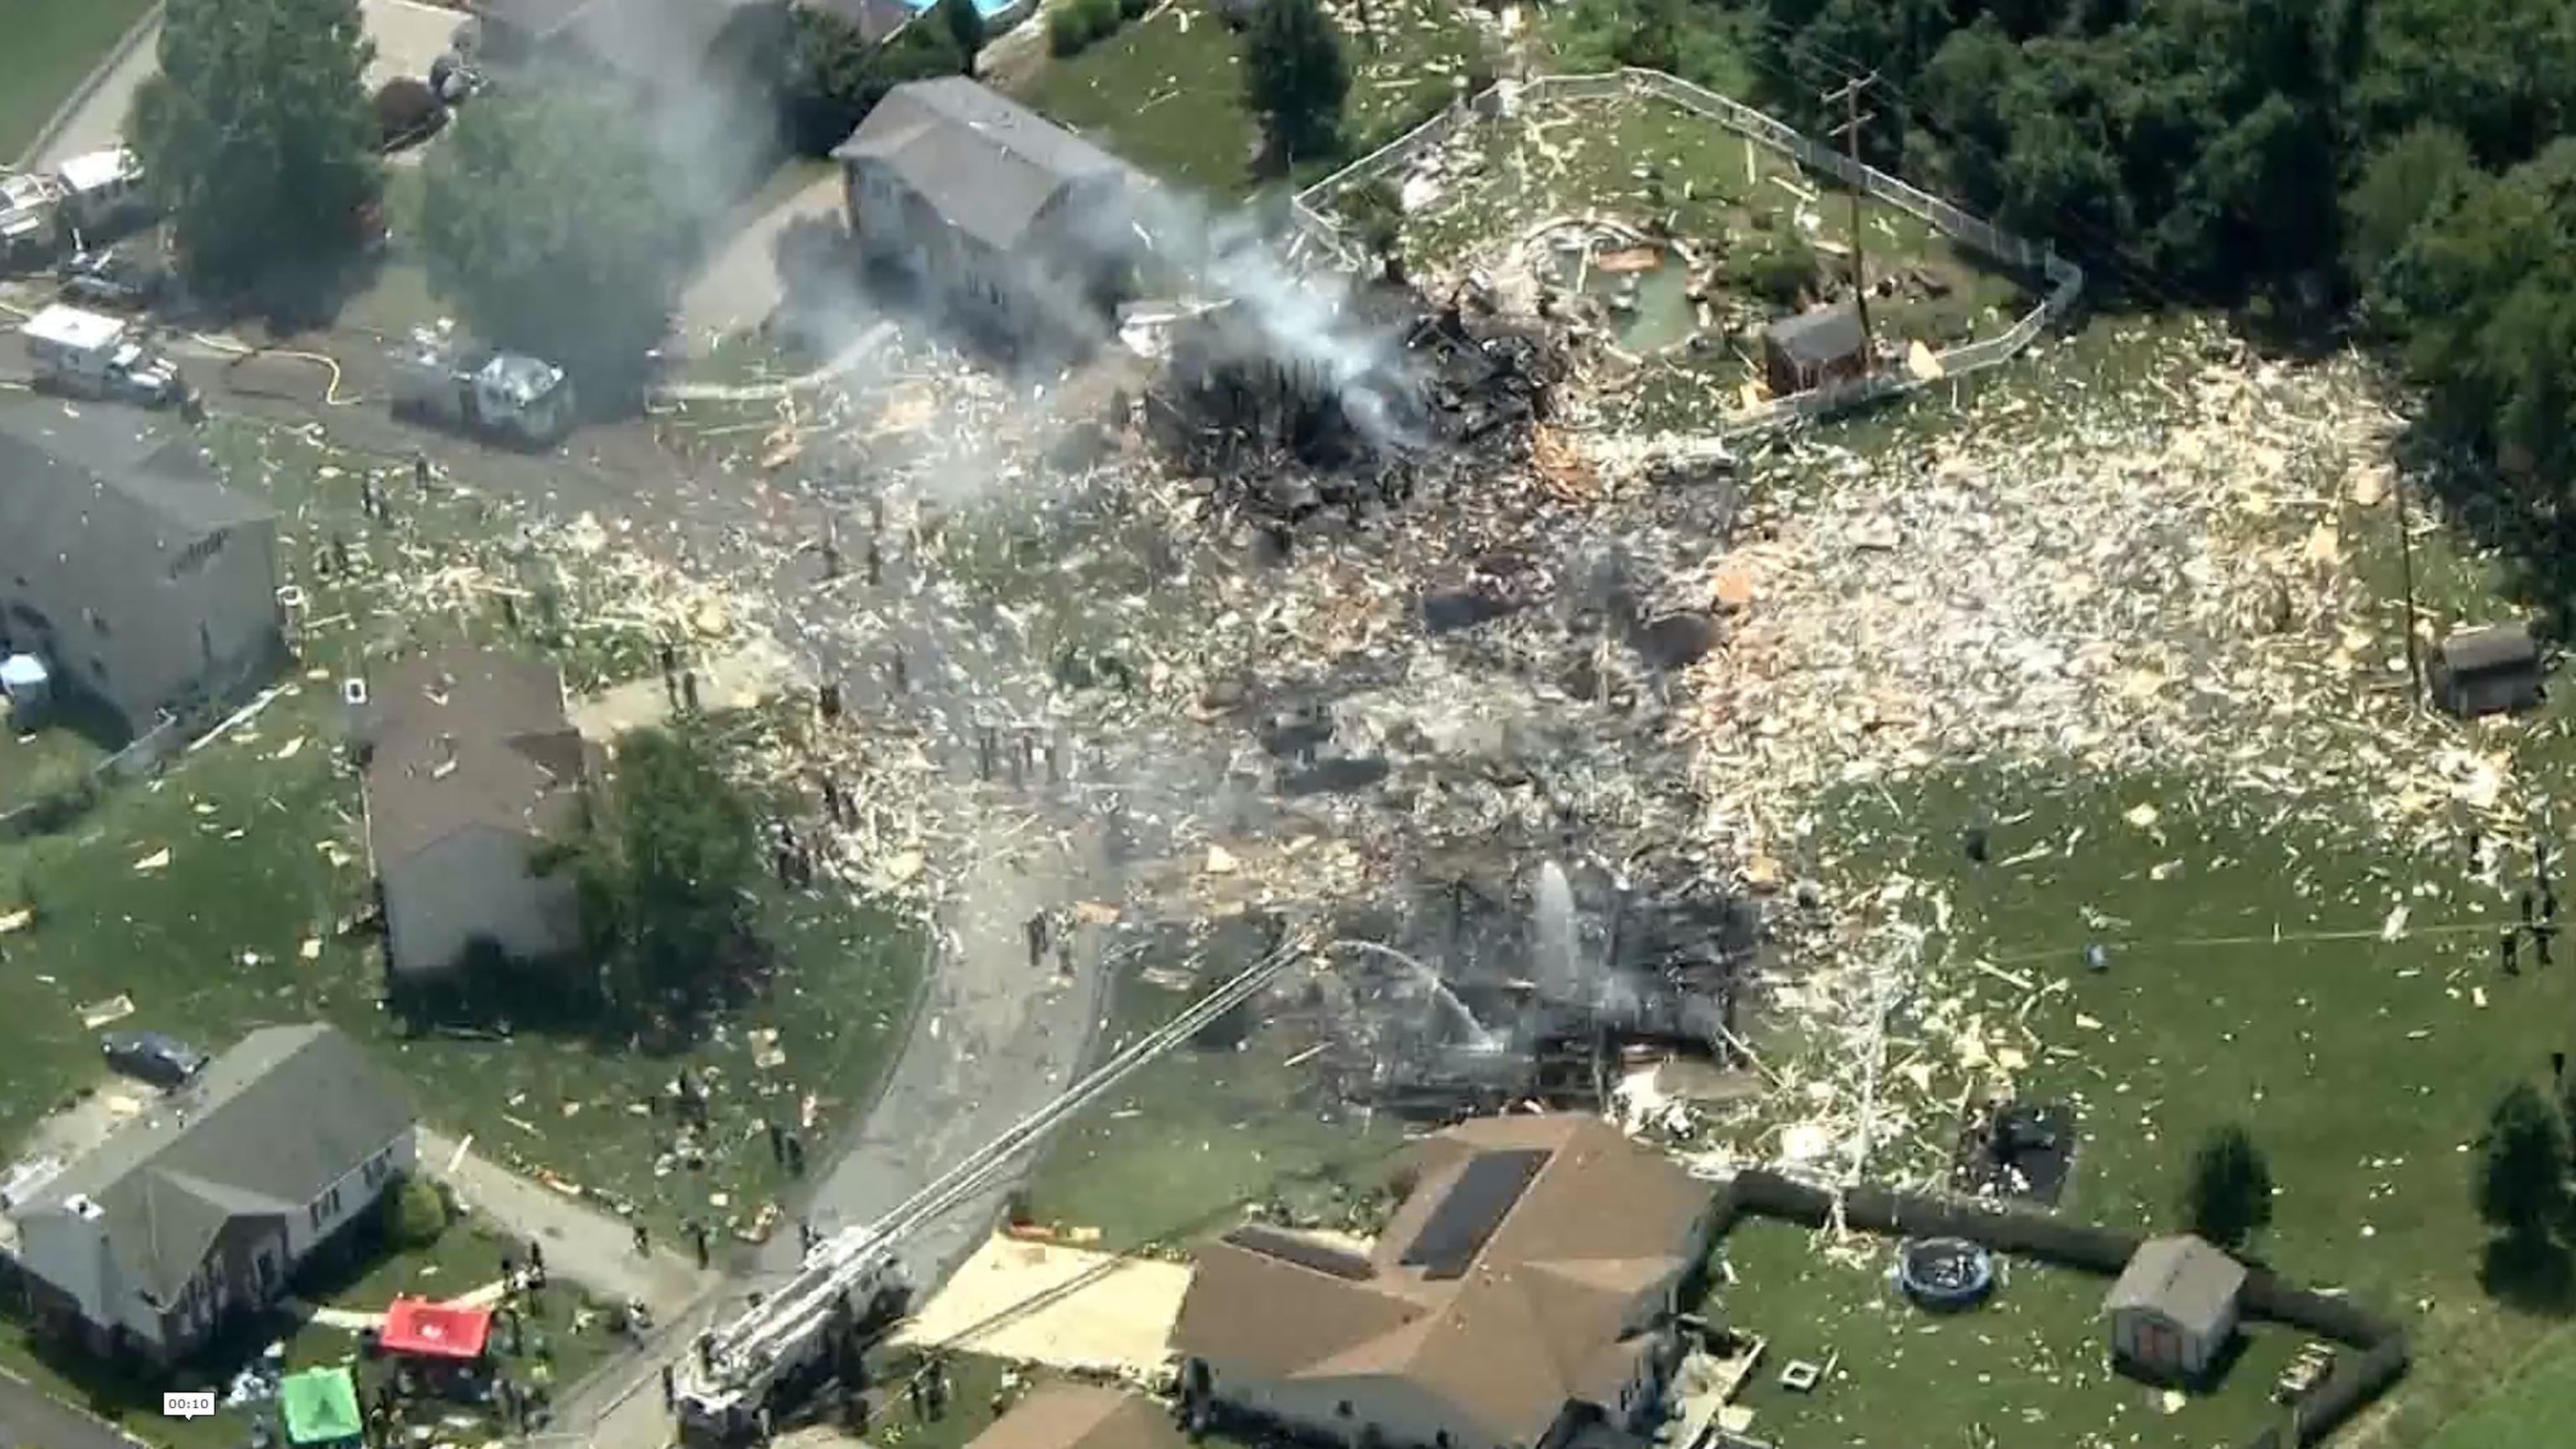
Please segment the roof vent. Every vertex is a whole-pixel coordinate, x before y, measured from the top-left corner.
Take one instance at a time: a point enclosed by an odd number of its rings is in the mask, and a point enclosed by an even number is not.
[[[435,757],[431,773],[433,779],[442,779],[456,770],[458,766],[456,739],[452,734],[442,733],[435,739]]]
[[[342,682],[341,691],[344,704],[353,708],[362,708],[369,703],[369,694],[366,681],[362,678],[347,678]]]
[[[104,1216],[103,1208],[87,1195],[75,1194],[66,1198],[65,1206],[73,1215],[85,1221],[97,1221]]]

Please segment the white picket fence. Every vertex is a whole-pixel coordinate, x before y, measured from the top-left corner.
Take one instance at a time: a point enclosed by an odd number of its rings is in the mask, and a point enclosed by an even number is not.
[[[1664,72],[1630,68],[1605,74],[1537,77],[1518,84],[1517,105],[1532,106],[1557,102],[1635,97],[1659,100],[1707,118],[1925,222],[1949,238],[2024,273],[2042,275],[2051,286],[2042,301],[2002,334],[1949,348],[1937,354],[1941,377],[1960,377],[2012,359],[2075,306],[2085,280],[2082,268],[2048,247],[2008,233],[1914,186],[1812,140],[1777,119]],[[1367,261],[1327,210],[1339,194],[1398,172],[1466,127],[1493,123],[1500,87],[1457,105],[1296,195],[1293,210],[1300,228],[1349,266],[1362,267]],[[1842,410],[1923,387],[1927,380],[1902,372],[1771,399],[1759,408],[1729,416],[1724,432],[1737,435]]]

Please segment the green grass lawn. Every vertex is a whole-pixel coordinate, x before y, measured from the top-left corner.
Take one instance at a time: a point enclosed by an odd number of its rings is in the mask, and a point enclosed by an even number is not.
[[[8,164],[35,140],[53,114],[150,5],[150,0],[97,0],[93,3],[75,3],[71,0],[14,0],[6,15],[7,42],[0,46],[0,164]]]
[[[2224,1383],[2213,1393],[2175,1398],[2111,1373],[2101,1346],[2099,1305],[2108,1281],[2021,1260],[1999,1264],[2000,1283],[1986,1303],[1970,1311],[1940,1316],[1911,1306],[1888,1282],[1889,1246],[1858,1238],[1846,1244],[1861,1261],[1838,1261],[1812,1252],[1806,1228],[1748,1217],[1730,1231],[1721,1252],[1735,1278],[1714,1288],[1712,1314],[1732,1328],[1769,1339],[1766,1359],[1735,1402],[1753,1412],[1752,1435],[1786,1449],[1831,1445],[1841,1449],[1965,1449],[1991,1434],[1990,1449],[2087,1449],[2116,1444],[2238,1449],[2252,1432],[2285,1416],[2267,1401],[2270,1386],[2300,1342],[2295,1334],[2258,1324]],[[1777,1380],[1786,1363],[1837,1360],[1836,1371],[1811,1393],[1789,1392]]]
[[[124,995],[135,1008],[120,1026],[166,1030],[215,1050],[259,1024],[324,1018],[377,1049],[408,1083],[424,1120],[519,1168],[548,1171],[641,1212],[667,1235],[687,1216],[742,1228],[789,1187],[766,1147],[761,1121],[811,1119],[807,1143],[818,1152],[853,1118],[901,1031],[921,969],[918,941],[904,924],[838,891],[792,892],[764,885],[760,909],[781,964],[766,993],[686,1051],[662,1057],[586,1037],[409,1035],[380,1006],[383,967],[378,943],[351,927],[367,900],[358,782],[340,757],[338,681],[398,642],[452,633],[517,641],[562,659],[577,689],[648,669],[657,624],[626,591],[584,570],[629,567],[618,550],[570,560],[552,578],[562,609],[552,625],[529,603],[516,631],[486,601],[460,601],[429,586],[450,573],[510,578],[515,523],[487,502],[455,495],[421,500],[403,478],[398,524],[372,529],[359,515],[356,462],[319,452],[303,437],[223,425],[222,449],[237,481],[272,498],[285,522],[280,554],[304,588],[303,665],[262,715],[187,756],[158,780],[122,786],[60,834],[0,844],[0,909],[34,906],[35,924],[0,940],[0,1149],[10,1146],[97,1074],[97,1045],[78,1008]],[[668,1160],[670,1121],[646,1107],[683,1066],[713,1086],[710,1161],[695,1171]],[[770,724],[755,714],[716,722],[728,751],[758,748]],[[335,533],[348,541],[353,569],[324,576],[313,565]]]
[[[1030,1215],[1038,1222],[1101,1234],[1093,1246],[1118,1253],[1150,1245],[1180,1247],[1199,1235],[1233,1224],[1246,1203],[1281,1203],[1306,1219],[1345,1227],[1345,1215],[1381,1184],[1401,1138],[1390,1123],[1370,1128],[1344,1112],[1327,1112],[1307,1067],[1289,1064],[1314,1038],[1296,1022],[1257,1019],[1240,1046],[1186,1044],[1140,1070],[1108,1101],[1079,1117],[1055,1136],[1028,1190]],[[1170,1018],[1233,967],[1220,967],[1186,990],[1158,984],[1132,971],[1121,979],[1103,1056]]]
[[[1220,198],[1239,197],[1252,189],[1257,130],[1243,100],[1238,37],[1203,5],[1182,0],[1163,7],[1073,57],[1052,58],[1036,70],[1021,99],[1058,122],[1084,130],[1125,159],[1165,179],[1185,182]],[[1374,40],[1360,37],[1356,8],[1342,16],[1352,73],[1345,129],[1351,155],[1392,137],[1399,125],[1423,117],[1453,94],[1480,42],[1449,0],[1377,0],[1368,7]]]
[[[22,733],[18,719],[0,720],[0,813],[74,788],[107,757],[109,747],[104,742],[67,725],[39,718],[30,720]]]

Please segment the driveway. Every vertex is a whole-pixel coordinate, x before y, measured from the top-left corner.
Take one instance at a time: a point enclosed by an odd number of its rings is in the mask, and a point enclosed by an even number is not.
[[[421,1169],[448,1183],[469,1211],[503,1234],[542,1245],[549,1274],[577,1283],[595,1294],[615,1300],[641,1299],[660,1321],[684,1313],[718,1278],[697,1269],[669,1244],[655,1244],[649,1254],[635,1253],[630,1225],[618,1217],[560,1193],[472,1154],[469,1145],[422,1128],[417,1136]]]
[[[120,53],[58,115],[35,150],[34,159],[38,165],[53,165],[68,157],[120,144],[123,122],[142,83],[157,70],[158,23],[140,32],[131,48]],[[465,17],[461,11],[410,0],[359,0],[366,28],[378,51],[365,76],[370,90],[395,75],[423,76]]]
[[[773,258],[776,239],[783,230],[800,219],[837,217],[842,207],[842,185],[837,168],[821,168],[809,183],[783,198],[748,223],[711,260],[684,293],[679,307],[678,328],[683,344],[694,354],[703,354],[711,342],[726,335],[748,331],[764,322],[783,298],[783,287]]]

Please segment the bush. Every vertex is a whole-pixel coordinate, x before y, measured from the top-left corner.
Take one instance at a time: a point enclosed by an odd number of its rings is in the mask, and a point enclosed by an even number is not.
[[[1121,0],[1075,0],[1076,10],[1083,20],[1087,40],[1095,43],[1114,34],[1122,25]]]
[[[1127,20],[1140,19],[1152,6],[1154,0],[1118,0],[1118,9],[1122,17]]]
[[[419,1249],[436,1242],[450,1222],[447,1201],[435,1182],[407,1174],[388,1186],[383,1198],[387,1235],[392,1246],[401,1250]]]
[[[376,93],[373,101],[382,146],[391,149],[410,144],[434,134],[446,121],[446,107],[426,81],[411,77],[398,77],[387,81]]]
[[[1089,44],[1091,37],[1086,21],[1077,4],[1058,5],[1048,12],[1047,34],[1050,53],[1058,59],[1078,54]]]
[[[1819,266],[1815,251],[1801,239],[1791,235],[1783,235],[1776,245],[1751,259],[1744,271],[1745,284],[1753,294],[1782,309],[1795,307],[1813,284],[1818,274]]]

